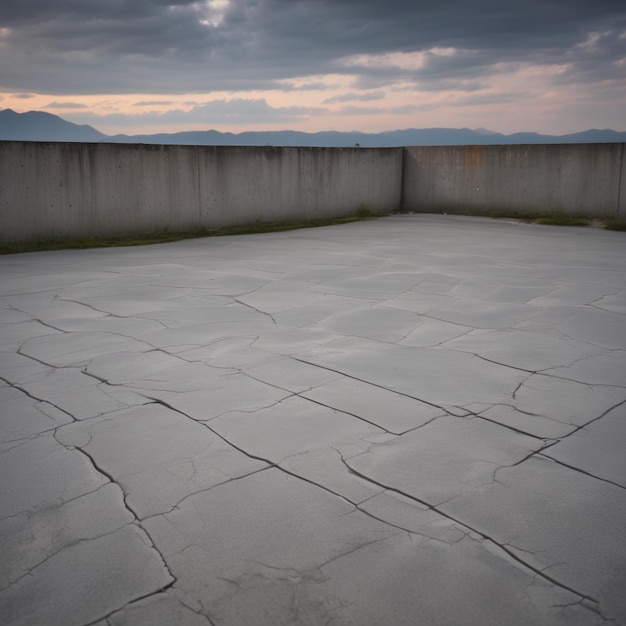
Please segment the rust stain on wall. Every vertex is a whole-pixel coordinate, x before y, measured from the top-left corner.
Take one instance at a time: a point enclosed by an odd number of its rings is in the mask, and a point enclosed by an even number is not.
[[[464,147],[464,163],[466,167],[480,167],[482,164],[483,146],[479,145],[469,146]]]

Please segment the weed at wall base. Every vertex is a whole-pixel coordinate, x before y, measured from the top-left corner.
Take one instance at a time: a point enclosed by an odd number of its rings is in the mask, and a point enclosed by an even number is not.
[[[604,227],[608,230],[619,231],[626,231],[626,219],[617,219],[613,220],[609,220]]]
[[[69,249],[81,249],[111,247],[122,247],[166,243],[188,239],[207,237],[278,232],[299,229],[343,224],[358,221],[374,219],[381,216],[372,214],[368,207],[367,214],[357,213],[339,217],[334,217],[305,220],[263,221],[259,220],[250,223],[213,229],[201,227],[184,231],[173,231],[167,228],[156,232],[132,235],[105,237],[85,237],[50,239],[31,242],[16,242],[0,243],[0,254],[8,254]]]
[[[535,211],[531,212],[511,210],[490,210],[480,211],[454,208],[452,209],[443,209],[436,211],[421,211],[417,209],[414,213],[425,213],[447,215],[471,216],[498,219],[498,218],[519,220],[525,222],[546,225],[571,226],[586,226],[599,225],[612,230],[624,230],[624,227],[619,225],[626,223],[624,220],[613,220],[594,218],[581,213],[575,214],[567,214],[559,210],[549,211]],[[608,224],[616,224],[610,228]],[[408,213],[404,209],[401,213]]]
[[[361,203],[358,208],[357,211],[357,216],[361,218],[365,218],[370,216],[371,215],[371,211],[369,207],[366,203]]]

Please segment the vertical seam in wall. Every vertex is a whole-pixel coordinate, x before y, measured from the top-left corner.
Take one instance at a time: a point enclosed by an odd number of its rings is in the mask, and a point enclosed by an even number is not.
[[[405,172],[406,164],[406,156],[407,148],[403,146],[401,156],[401,172],[400,181],[401,185],[400,192],[400,205],[399,209],[404,211],[405,197],[405,190],[406,170]]]
[[[202,222],[202,212],[201,189],[200,162],[200,146],[196,146],[196,159],[197,181],[198,204],[197,211],[197,227],[201,228],[204,226]]]
[[[626,149],[626,143],[622,143],[619,164],[618,175],[618,179],[617,200],[615,213],[617,218],[621,218],[620,210],[620,206],[622,191],[622,187],[623,181],[622,181],[624,169],[624,153]]]

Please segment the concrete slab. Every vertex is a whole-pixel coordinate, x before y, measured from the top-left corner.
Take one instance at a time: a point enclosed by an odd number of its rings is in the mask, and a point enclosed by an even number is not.
[[[362,420],[367,421],[390,433],[400,435],[424,425],[437,417],[446,414],[441,409],[401,394],[395,393],[354,379],[336,378],[334,380],[301,394],[303,397],[357,417]]]
[[[180,501],[195,492],[203,491],[217,484],[223,483],[264,468],[267,464],[251,458],[233,448],[200,424],[177,412],[160,405],[147,405],[127,410],[110,413],[106,418],[77,422],[58,429],[56,437],[63,445],[83,450],[100,470],[121,486],[124,492],[126,504],[139,519],[174,509]],[[150,432],[151,446],[141,446],[146,432]]]
[[[626,585],[626,573],[623,566],[626,558],[626,548],[624,524],[626,509],[622,488],[538,456],[518,466],[499,470],[493,482],[470,494],[464,494],[441,506],[442,512],[464,520],[468,525],[491,538],[537,571],[571,589],[586,589],[586,596],[593,599],[600,614],[613,616],[618,623],[623,623],[623,612],[626,606],[623,590]],[[563,497],[555,497],[560,490]]]
[[[149,544],[149,540],[143,531],[131,523],[119,529],[88,540],[77,540],[53,555],[24,576],[0,592],[0,605],[4,619],[10,624],[83,624],[92,622],[141,597],[158,592],[173,581],[158,553]],[[71,598],[66,597],[71,589]]]
[[[38,434],[54,430],[59,426],[71,422],[73,417],[47,402],[40,402],[16,388],[2,383],[0,387],[0,404],[3,416],[0,422],[0,443],[6,443],[20,440]]]
[[[567,437],[562,439],[543,453],[547,456],[571,467],[612,482],[626,489],[626,457],[623,446],[626,439],[626,401]],[[602,450],[602,455],[598,454],[597,450]]]
[[[261,235],[214,238],[143,247],[24,254],[0,258],[0,611],[3,624],[274,626],[284,624],[575,625],[626,624],[626,468],[623,451],[626,434],[626,247],[623,233],[450,216],[406,215],[333,227]]]
[[[446,415],[438,418],[396,439],[372,446],[365,453],[346,459],[347,467],[364,477],[435,507],[467,490],[473,490],[494,481],[497,470],[506,466],[516,465],[544,446],[544,442],[478,418],[466,418]],[[438,445],[444,439],[445,445]]]
[[[2,519],[44,508],[51,508],[95,490],[110,480],[95,468],[89,458],[77,451],[62,445],[54,438],[54,432],[47,431],[40,435],[6,443],[0,446],[0,471],[3,487],[0,499]]]
[[[398,344],[376,341],[371,339],[343,338],[300,352],[300,358],[304,361],[371,384],[375,384],[433,405],[447,408],[460,407],[487,397],[491,403],[510,401],[514,392],[526,376],[525,372],[482,359],[475,355],[442,348],[442,343],[438,347],[415,349]]]

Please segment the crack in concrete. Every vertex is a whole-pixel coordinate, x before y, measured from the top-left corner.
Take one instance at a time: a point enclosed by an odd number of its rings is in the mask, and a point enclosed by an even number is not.
[[[30,441],[36,439],[46,433],[36,433],[31,436],[6,443],[10,445],[1,444],[2,450],[1,454],[21,447],[25,445]]]
[[[76,545],[97,540],[115,533],[127,526],[136,524],[132,521],[121,525],[114,529],[91,537],[84,537],[73,540],[51,553],[31,567],[23,574],[4,587],[0,588],[0,592],[5,591],[18,584],[26,577],[32,576],[33,572],[62,552]],[[79,498],[75,498],[63,502],[63,504],[77,499]],[[103,484],[100,488],[104,486]],[[91,493],[95,492],[87,492]],[[89,494],[81,494],[85,495]]]
[[[31,339],[34,339],[38,337],[31,337],[33,338],[26,339],[18,349],[17,348],[16,354],[32,360],[40,364],[52,369],[79,369],[82,367],[79,365],[57,365],[49,363],[43,360],[29,354],[22,352],[23,345]]]
[[[351,467],[338,450],[336,450],[340,456],[342,462],[351,473],[370,483],[378,486],[385,490],[399,494],[431,510],[445,518],[467,529],[496,546],[502,550],[513,559],[520,564],[554,585],[570,592],[581,598],[581,600],[587,600],[597,605],[597,600],[591,596],[587,595],[572,588],[553,577],[534,567],[525,561],[504,544],[499,543],[489,535],[471,527],[460,520],[442,511],[438,505],[433,505],[400,490],[372,479]],[[282,461],[277,463],[250,453],[238,446],[216,431],[205,424],[207,428],[226,443],[250,458],[265,462],[269,466],[259,471],[275,468],[298,479],[313,485],[349,503],[357,510],[371,518],[411,534],[419,534],[389,522],[376,516],[365,510],[345,496],[317,482],[288,470],[280,465]],[[190,416],[162,401],[155,401],[193,420]]]
[[[464,419],[471,418],[476,418],[496,425],[526,436],[544,441],[545,443],[546,438],[526,431],[509,424],[504,424],[494,419],[482,415],[483,412],[488,410],[496,406],[511,406],[509,405],[495,404],[480,412],[482,413],[474,413],[468,410],[469,415],[463,417]],[[530,416],[534,414],[526,413]]]
[[[2,297],[12,298],[13,297],[19,298],[25,296],[43,294],[55,291],[69,287],[75,287],[91,281],[99,280],[99,277],[93,277],[95,278],[86,279],[71,283],[70,285],[66,285],[61,287],[58,286],[50,288],[39,290],[32,291],[2,294]]]
[[[233,301],[254,311],[268,317],[272,320],[273,324],[278,325],[278,324],[272,314],[261,310],[240,300],[237,298],[232,298]]]
[[[421,402],[435,408],[439,409],[448,415],[455,416],[455,415],[442,406],[421,398],[416,397],[400,391],[388,388],[382,385],[377,384],[367,380],[359,378],[336,369],[314,363],[295,356],[290,356],[295,360],[305,364],[313,366],[324,370],[333,372],[342,376],[383,390]]]
[[[138,519],[142,522],[144,522],[155,517],[163,516],[166,517],[179,508],[184,501],[191,497],[206,493],[218,487],[220,487],[230,483],[238,481],[269,469],[274,466],[267,466],[246,473],[240,476],[236,476],[199,490],[188,493],[179,500],[167,511],[152,514]]]
[[[69,334],[69,332],[55,326],[50,323],[44,321],[39,318],[32,317],[31,320],[51,329],[64,334]]]
[[[56,426],[46,429],[40,430],[35,433],[14,439],[5,440],[0,443],[3,447],[8,444],[20,444],[20,443],[32,440],[42,435],[55,432],[59,426],[58,423]],[[0,454],[14,448],[10,447],[5,450],[1,450]]]
[[[576,433],[580,430],[584,429],[591,424],[603,418],[609,413],[615,409],[626,404],[626,399],[619,402],[605,410],[601,415],[590,420],[584,424],[576,427],[574,431],[563,436],[561,439],[564,439]]]
[[[521,381],[519,383],[515,389],[512,394],[512,399],[515,400],[517,399],[517,394],[520,390],[527,382],[527,381],[531,379],[533,375],[532,373],[528,373],[530,374]]]
[[[156,398],[151,398],[155,403],[163,406],[195,422],[204,426],[208,429],[215,435],[223,441],[246,456],[250,458],[264,462],[273,467],[278,467],[278,465],[270,460],[247,452],[230,441],[205,422],[195,419],[186,413],[163,400]]]
[[[345,552],[341,552],[337,555],[332,557],[315,568],[320,570],[336,561],[348,556],[369,546],[377,544],[389,540],[388,536],[375,539],[358,543]],[[355,508],[364,514],[358,507]],[[389,526],[393,526],[392,524],[388,524]]]
[[[262,406],[254,409],[233,409],[227,410],[212,417],[207,419],[197,418],[189,418],[206,425],[208,423],[230,414],[254,414],[263,410],[269,409],[279,404],[288,399],[299,395],[294,393],[271,404],[266,406]]]
[[[125,383],[114,383],[94,373],[87,370],[87,367],[89,367],[90,363],[80,369],[81,373],[96,380],[100,383],[112,387],[126,387]]]
[[[452,348],[452,350],[465,354],[470,354],[474,357],[489,363],[515,370],[527,373],[530,375],[537,374],[542,372],[542,370],[532,370],[500,362],[470,351],[460,350]],[[545,369],[551,369],[550,367]]]
[[[506,469],[520,465],[534,456],[539,456],[573,470],[623,489],[626,489],[623,485],[596,475],[575,466],[571,465],[541,453],[571,436],[580,430],[585,429],[586,426],[599,420],[616,408],[626,404],[626,399],[607,409],[599,416],[590,420],[583,425],[575,427],[575,429],[559,438],[551,439],[542,438],[512,427],[508,427],[522,434],[539,439],[543,439],[545,445],[538,450],[529,453],[526,457],[511,465],[499,467],[494,473],[494,481],[498,482],[495,478],[495,474],[502,469]],[[476,417],[490,421],[494,421],[477,414]],[[574,426],[572,423],[568,425]],[[493,422],[500,425],[498,422]]]
[[[382,304],[390,299],[388,298],[377,297],[373,295],[369,296],[358,296],[346,294],[342,292],[340,293],[329,291],[324,291],[320,290],[310,289],[314,293],[319,293],[326,296],[332,296],[345,298],[369,302],[374,301],[376,302],[370,306],[374,306],[374,304]]]
[[[454,413],[442,407],[413,396],[390,389],[387,387],[354,377],[333,369],[311,363],[303,359],[292,357],[288,357],[306,364],[339,374],[340,375],[383,390],[421,402],[441,410],[443,414],[459,417],[467,417],[481,419],[509,429],[529,437],[533,437],[538,440],[543,440],[544,445],[539,449],[532,452],[523,459],[511,465],[505,466],[499,466],[494,470],[493,479],[497,483],[496,475],[499,470],[514,467],[523,463],[535,455],[539,458],[549,460],[569,468],[587,475],[598,480],[602,480],[616,486],[622,486],[609,480],[601,478],[578,468],[567,465],[542,453],[555,444],[603,417],[610,411],[626,402],[625,400],[621,402],[603,412],[600,416],[594,418],[581,426],[576,426],[548,416],[539,415],[518,409],[513,405],[502,403],[496,403],[488,407],[477,413],[467,410],[467,415],[461,416]],[[423,538],[429,536],[420,535],[400,526],[391,523],[361,509],[360,506],[380,494],[375,494],[357,504],[353,502],[348,498],[324,486],[297,474],[281,466],[286,460],[294,456],[298,456],[307,452],[306,451],[286,457],[275,463],[249,453],[237,446],[212,428],[204,421],[196,419],[177,409],[162,400],[155,399],[140,393],[136,392],[139,396],[144,398],[152,403],[160,404],[188,418],[195,422],[201,423],[220,439],[249,458],[256,459],[267,463],[267,466],[244,475],[228,479],[210,487],[186,495],[182,498],[166,513],[160,513],[146,517],[143,521],[157,515],[166,515],[172,512],[178,507],[188,498],[194,495],[205,492],[233,481],[248,477],[252,474],[258,473],[267,469],[275,468],[283,472],[326,491],[343,500],[350,503],[354,507],[354,511],[346,514],[351,514],[358,510],[358,511],[391,527],[407,532],[411,538],[413,534]],[[526,415],[548,419],[574,427],[573,431],[557,439],[552,440],[534,435],[523,430],[498,422],[487,417],[481,414],[489,409],[498,406],[507,406]],[[586,606],[596,602],[591,596],[585,596],[552,579],[548,573],[549,568],[554,566],[554,564],[541,568],[534,569],[522,559],[515,556],[508,550],[515,550],[533,554],[532,552],[518,548],[510,543],[500,545],[487,535],[481,533],[470,528],[468,533],[456,541],[460,541],[465,537],[469,537],[476,541],[476,537],[471,537],[470,533],[474,533],[479,536],[482,540],[490,542],[506,553],[510,557],[534,573],[533,580],[537,578],[550,581],[552,584],[567,590],[572,593],[576,594],[580,599],[578,601],[562,605],[554,605],[565,607],[583,604]],[[374,485],[376,485],[390,492],[394,492],[424,506],[427,510],[431,510],[449,520],[454,521],[456,527],[461,532],[461,526],[466,527],[462,522],[444,513],[440,509],[445,502],[431,505],[394,488],[386,486],[354,470],[348,462],[352,457],[348,458],[343,456],[340,451],[330,446],[339,456],[343,464],[349,472]],[[534,375],[540,375],[585,384],[580,381],[552,374],[545,373],[549,368],[535,371],[505,364],[479,355],[474,353],[469,353],[483,360],[494,364],[527,373],[525,379],[518,384],[511,396],[516,402],[518,393],[529,379]],[[351,416],[379,429],[387,434],[395,436],[402,436],[407,433],[420,428],[439,418],[440,416],[433,417],[427,422],[416,427],[398,433],[383,427],[378,424],[356,414],[343,411],[319,401],[303,398],[313,403]],[[244,374],[249,378],[275,388],[280,389],[291,394],[286,397],[266,407],[251,410],[239,411],[245,413],[254,413],[275,406],[288,398],[296,396],[300,397],[312,388],[298,392],[293,392],[290,390],[258,379],[253,376],[248,374],[238,367],[224,367],[218,369],[226,369]],[[123,316],[100,310],[79,301],[62,298],[54,295],[53,297],[66,302],[72,302],[76,304],[90,308],[108,317],[133,320],[144,319],[157,322],[166,329],[170,327],[158,320],[153,320],[149,317],[144,317],[137,315]],[[130,391],[134,391],[133,387],[122,383],[111,383],[105,379],[97,375],[86,371],[86,367],[81,372],[101,382],[96,387],[108,395],[110,395],[104,386],[117,387],[121,387]],[[226,296],[239,305],[247,307],[263,315],[270,317],[273,323],[278,324],[271,314],[240,301],[236,299],[238,298],[257,291],[267,285],[263,285],[236,297]],[[182,362],[193,363],[198,361],[191,361],[175,353],[169,352],[167,349],[152,345],[148,342],[143,342],[147,345],[150,345],[154,350],[179,358]],[[87,453],[79,447],[75,448],[87,456],[97,471],[108,478],[121,489],[121,486],[97,466],[94,459]],[[383,540],[378,540],[364,543],[347,552],[334,557],[320,567],[337,559],[347,555],[368,545]],[[420,283],[418,282],[411,287],[389,299],[384,300],[383,304],[392,300],[405,293],[421,293],[416,290]],[[428,314],[421,314],[414,312],[416,315],[435,320],[453,323],[446,320],[441,320],[434,315],[445,309],[436,309]],[[16,384],[11,383],[2,378],[11,387],[17,389],[38,402],[47,402],[30,394]],[[36,358],[21,352],[22,347],[28,339],[23,341],[18,351],[18,354],[47,366],[50,365]],[[122,491],[124,498],[124,504],[136,521],[128,523],[134,523],[141,527],[141,523],[138,517],[130,508],[126,501],[126,494]],[[343,296],[361,300],[368,300],[372,303],[368,307],[373,308],[380,305],[382,302],[372,302],[378,298],[360,298],[356,296]],[[39,323],[52,329],[64,333],[68,332],[42,321],[38,319],[32,318],[32,321]],[[600,298],[593,300],[585,305],[595,309],[605,310],[597,307],[592,303],[597,302],[606,296],[612,294],[606,294]],[[53,404],[48,402],[50,407],[54,407],[75,421],[74,416]],[[403,340],[403,339],[395,341],[373,340],[383,344],[393,345]],[[118,609],[104,618],[107,622],[112,615],[139,599],[135,599],[127,604],[121,609]],[[455,322],[455,325],[468,328],[465,334],[472,332],[476,328]],[[564,341],[575,341],[573,338],[559,331]],[[462,299],[450,293],[446,294],[432,294],[435,295],[445,295],[458,301]],[[44,433],[40,433],[30,437],[25,437],[16,441],[30,440],[34,437],[39,436]],[[618,389],[623,387],[619,385],[595,385]],[[212,624],[211,619],[206,615],[188,607],[196,613],[203,616]],[[451,339],[446,339],[434,345],[441,346],[451,341]],[[574,363],[590,358],[595,355],[591,355],[574,360]],[[507,328],[513,328],[527,320],[521,322],[517,321]],[[161,592],[161,590],[150,593],[142,597],[149,597]],[[164,589],[171,587],[176,581],[174,578]],[[532,319],[541,313],[543,309],[534,314],[528,319]],[[49,366],[57,369],[64,367],[69,368],[75,366]],[[496,288],[504,285],[500,283],[494,283],[492,287]],[[215,417],[226,415],[234,411],[226,411]],[[113,335],[126,338],[126,336],[118,333],[109,333]],[[56,432],[58,426],[42,432],[47,433],[51,430]],[[147,533],[146,534],[152,543],[155,550],[160,553]],[[559,285],[546,293],[548,294],[563,285]],[[563,318],[552,325],[555,326],[563,322]],[[169,572],[169,567],[161,554],[162,559]],[[602,348],[607,351],[614,351],[614,348]],[[463,285],[465,281],[461,281],[455,289]],[[596,347],[602,347],[590,342],[585,342]],[[324,282],[322,281],[313,284],[318,286]],[[602,615],[596,609],[592,608],[598,615]],[[156,283],[149,283],[150,285],[161,286]],[[42,292],[32,292],[35,293],[44,293],[51,290],[46,290]],[[249,345],[252,345],[259,339],[257,338]],[[566,320],[576,313],[572,312]],[[88,282],[96,279],[89,279],[89,281],[79,281],[82,282]],[[529,302],[539,295],[527,300]],[[410,332],[403,337],[405,338],[409,336]],[[171,285],[171,287],[181,287],[176,285]],[[95,416],[87,419],[93,419],[99,416]],[[64,446],[67,448],[73,448],[73,446]],[[127,276],[127,274],[119,273],[123,276]],[[337,295],[335,292],[328,295]],[[265,567],[270,567],[263,564],[259,564]],[[101,489],[104,485],[97,488]],[[347,267],[353,267],[348,264]],[[355,267],[361,267],[357,264]],[[320,289],[321,293],[325,292]],[[595,284],[591,282],[587,284]],[[82,497],[84,494],[76,498]],[[435,538],[429,538],[435,540]]]
[[[0,380],[6,383],[10,387],[22,393],[28,397],[40,403],[45,404],[52,406],[69,417],[73,421],[77,421],[75,417],[70,413],[59,406],[47,400],[39,398],[28,391],[22,388],[19,384],[10,382],[9,380],[1,376],[0,375]],[[49,416],[42,412],[43,416],[44,415],[50,419],[54,419]],[[50,429],[55,430],[56,428]]]
[[[543,446],[539,449],[531,452],[523,458],[516,462],[509,465],[502,465],[497,468],[494,472],[493,476],[494,482],[502,483],[496,479],[497,472],[503,470],[508,469],[519,466],[543,451],[558,443],[558,439],[553,441],[545,441]]]
[[[542,370],[536,374],[567,381],[585,385],[589,385],[590,383],[573,378],[568,378],[564,376],[560,376],[552,373],[548,373],[548,370]],[[621,385],[606,383],[594,382],[592,386],[597,387],[615,389],[626,389],[626,385]]]
[[[103,616],[101,616],[84,625],[86,626],[92,626],[104,620],[108,622],[110,617],[123,610],[131,604],[164,592],[173,587],[176,580],[175,577],[173,580],[159,589],[134,598],[122,606],[117,608]]]
[[[474,326],[457,321],[452,322],[448,320],[434,316],[437,312],[445,312],[445,309],[436,309],[427,313],[421,313],[420,316],[437,321],[455,325],[463,327],[468,329],[466,335],[474,331],[478,329]],[[505,328],[511,328],[510,326]],[[434,295],[439,295],[437,294],[431,294]],[[450,341],[449,339],[445,341]]]
[[[249,458],[261,461],[267,464],[266,467],[251,473],[256,473],[274,468],[287,474],[321,489],[346,502],[365,515],[406,532],[413,532],[395,525],[379,518],[365,510],[361,509],[358,503],[354,502],[344,495],[329,488],[306,477],[289,470],[281,465],[286,459],[298,456],[303,453],[296,453],[285,458],[278,462],[274,462],[269,459],[255,455],[238,446],[205,423],[199,422],[204,424],[209,430],[223,441]],[[156,400],[157,403],[185,416],[193,421],[197,421],[185,413],[163,401]],[[336,450],[342,459],[340,451]],[[155,514],[154,516],[165,514]]]
[[[208,615],[196,609],[189,604],[185,602],[183,598],[179,598],[178,596],[175,596],[177,601],[184,606],[199,616],[207,620],[209,626],[217,626],[211,619]]]
[[[293,395],[297,395],[303,399],[312,403],[332,410],[336,412],[345,414],[360,420],[388,434],[400,436],[427,424],[423,424],[417,427],[409,429],[399,433],[398,432],[394,432],[372,421],[358,415],[329,405],[317,400],[301,396],[301,393],[306,393],[306,391]],[[428,423],[440,416],[431,419]]]
[[[446,344],[457,339],[464,337],[471,333],[473,331],[468,329],[460,334],[443,340],[439,342],[427,344],[423,344],[418,347],[427,347],[431,348],[442,347]],[[415,347],[410,345],[400,343],[398,344],[404,347]],[[415,329],[409,333],[408,333],[407,337],[411,335],[416,329]]]
[[[60,501],[54,508],[58,508],[92,494],[107,486],[112,483],[107,482],[91,490],[65,500]],[[38,514],[40,510],[36,509],[28,509],[20,511],[4,517],[0,517],[0,521],[9,520],[7,519],[17,518],[25,515],[29,519],[33,516]]]
[[[482,417],[482,413],[496,407],[507,407],[512,409],[521,414],[531,417],[536,417],[551,420],[567,426],[574,426],[569,422],[565,422],[556,418],[544,414],[534,413],[531,411],[522,409],[514,404],[509,404],[505,402],[497,402],[490,405],[478,413],[473,413],[470,409],[466,409],[469,413],[478,417]],[[465,406],[470,406],[474,403],[470,403]]]
[[[588,471],[547,455],[541,454],[542,450],[535,453],[542,459],[554,462],[562,466],[595,479],[612,485],[621,489],[626,490],[625,486],[621,484],[611,480],[592,473]],[[552,446],[546,446],[544,449],[548,448]]]
[[[103,315],[103,317],[97,319],[105,319],[108,317],[127,320],[132,319],[143,319],[155,322],[167,329],[168,327],[158,320],[153,320],[152,318],[144,317],[135,314],[131,315],[120,315],[112,312],[97,308],[96,306],[77,300],[66,298],[59,296],[54,296],[52,297],[60,301],[73,303],[85,307]],[[103,332],[101,331],[93,331],[96,332]]]
[[[545,440],[545,438],[527,432],[520,429],[483,416],[479,413],[475,413],[461,406],[465,412],[466,410],[466,415],[460,416],[453,413],[444,407],[414,396],[376,384],[328,367],[323,366],[295,357],[290,357],[300,362],[334,372],[346,377],[390,392],[413,399],[433,407],[441,410],[447,415],[454,417],[467,418],[478,418],[495,424],[521,434],[538,439]],[[391,431],[386,431],[390,434],[397,434],[402,435],[422,427],[442,416],[436,416],[424,424],[417,427],[401,433],[395,433]],[[347,413],[367,422],[368,420],[353,414]],[[380,428],[384,428],[377,425]]]
[[[122,498],[125,508],[133,519],[133,523],[139,527],[150,541],[151,546],[159,556],[163,564],[164,568],[172,579],[170,583],[161,589],[150,593],[141,597],[147,597],[171,587],[177,579],[171,570],[169,565],[161,552],[157,547],[151,535],[144,527],[141,520],[127,501],[128,494],[125,491],[120,483],[118,483],[112,475],[99,466],[94,457],[82,447],[76,446],[67,446],[59,442],[65,449],[74,449],[85,456],[96,470],[119,488],[122,494]]]
[[[582,599],[592,602],[597,606],[598,600],[588,595],[578,591],[535,567],[525,561],[504,544],[499,542],[486,533],[474,528],[440,509],[441,504],[434,505],[391,486],[375,480],[350,466],[342,456],[342,461],[349,471],[363,479],[384,489],[394,492],[407,498],[437,513],[447,519],[468,528],[479,536],[495,545],[517,562],[552,584],[558,587],[566,590]]]

